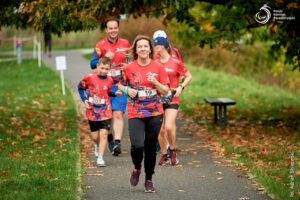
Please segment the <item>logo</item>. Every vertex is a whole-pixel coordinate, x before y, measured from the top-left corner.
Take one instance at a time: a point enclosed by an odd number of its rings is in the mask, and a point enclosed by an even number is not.
[[[166,72],[173,72],[174,70],[173,69],[165,68],[166,70]]]
[[[272,9],[268,6],[266,5],[268,4],[264,4],[260,9],[260,10],[257,14],[256,12],[255,19],[256,21],[261,24],[265,24],[271,19],[272,13],[271,14]]]
[[[108,90],[107,86],[105,85],[103,89],[104,90]]]

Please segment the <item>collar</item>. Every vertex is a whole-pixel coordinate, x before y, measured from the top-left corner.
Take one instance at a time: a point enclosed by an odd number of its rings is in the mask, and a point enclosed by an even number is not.
[[[107,37],[107,41],[112,44],[114,44],[111,40],[110,41],[108,35]],[[115,43],[119,42],[118,41],[118,36],[117,38]]]
[[[98,77],[102,80],[106,79],[108,77],[106,76],[102,76],[98,75]]]

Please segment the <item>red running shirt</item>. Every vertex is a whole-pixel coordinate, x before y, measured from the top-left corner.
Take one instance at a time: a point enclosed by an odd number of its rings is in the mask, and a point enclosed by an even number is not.
[[[114,56],[112,60],[112,66],[111,71],[108,75],[112,77],[114,81],[114,85],[115,84],[121,81],[122,75],[121,70],[120,72],[121,63],[126,63],[126,53],[128,48],[130,48],[130,44],[127,40],[120,38],[119,37],[115,43],[110,42],[107,37],[105,37],[96,44],[95,49],[93,56],[93,58],[99,59],[101,57],[105,56],[108,51],[109,53],[109,50],[114,53]]]
[[[164,67],[158,63],[152,60],[148,65],[142,66],[138,64],[137,60],[134,60],[133,62],[125,66],[123,70],[124,85],[127,85],[132,88],[138,90],[138,95],[134,98],[130,98],[127,104],[128,110],[128,119],[135,118],[142,118],[155,116],[163,114],[163,109],[161,100],[160,95],[151,82],[147,81],[146,77],[148,73],[152,73],[155,77],[161,84],[165,85],[169,84],[169,80],[166,71]]]
[[[112,117],[112,108],[108,93],[111,92],[111,88],[113,83],[113,80],[108,75],[106,79],[103,79],[99,78],[97,72],[91,72],[93,73],[86,74],[83,78],[79,84],[78,88],[85,90],[88,89],[87,94],[87,98],[91,107],[91,109],[86,108],[86,117],[91,121],[101,121],[109,119],[113,118]]]
[[[183,76],[187,71],[187,70],[181,60],[179,60],[170,56],[167,62],[166,63],[162,63],[159,58],[155,61],[159,62],[159,63],[164,66],[169,78],[170,84],[170,89],[173,90],[178,87],[179,81],[180,76]],[[179,97],[173,97],[171,102],[168,104],[178,104],[179,106]]]

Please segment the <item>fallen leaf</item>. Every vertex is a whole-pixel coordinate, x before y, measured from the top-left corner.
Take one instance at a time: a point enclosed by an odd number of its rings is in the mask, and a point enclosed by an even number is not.
[[[240,197],[239,200],[249,200],[251,198],[245,197]]]
[[[178,190],[178,192],[187,192],[184,190]]]
[[[222,174],[222,172],[216,172],[216,174]]]
[[[4,171],[2,171],[0,175],[0,177],[3,176],[7,176],[8,174],[8,172]]]
[[[218,177],[217,180],[223,180],[223,177]]]
[[[296,175],[300,175],[300,170],[296,170],[295,173]]]
[[[265,188],[264,187],[260,187],[260,188],[255,189],[258,191],[265,191]]]
[[[104,174],[90,173],[89,173],[85,175],[92,176],[104,176]]]

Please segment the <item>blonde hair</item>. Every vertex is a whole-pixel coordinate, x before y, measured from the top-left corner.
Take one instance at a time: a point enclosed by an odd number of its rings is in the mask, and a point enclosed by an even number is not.
[[[143,35],[138,35],[134,40],[132,45],[130,49],[129,48],[128,53],[129,57],[133,58],[133,60],[135,60],[139,57],[138,56],[136,52],[136,50],[137,42],[141,40],[147,40],[149,44],[150,48],[150,52],[149,56],[152,60],[153,58],[153,48],[151,40],[151,38],[147,36]]]

